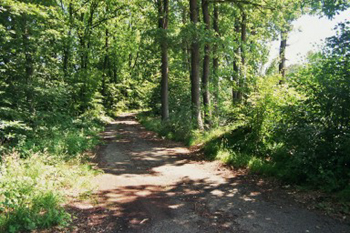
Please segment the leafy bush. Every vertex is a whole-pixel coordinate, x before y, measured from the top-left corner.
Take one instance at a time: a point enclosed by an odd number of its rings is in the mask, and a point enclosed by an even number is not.
[[[290,163],[294,166],[289,166],[291,174],[298,172],[299,181],[311,183],[330,191],[338,190],[348,186],[350,179],[350,150],[350,107],[349,50],[350,36],[349,23],[339,25],[339,33],[335,36],[327,39],[327,45],[321,53],[315,54],[310,57],[310,64],[299,71],[292,76],[291,82],[299,92],[304,94],[307,97],[296,106],[290,108],[288,113],[281,122],[280,135],[280,140],[284,142],[286,150],[289,154]]]
[[[95,172],[89,166],[80,162],[84,158],[83,151],[92,148],[98,143],[98,132],[103,129],[103,112],[97,105],[77,118],[68,115],[51,113],[43,111],[38,113],[37,118],[31,118],[35,121],[26,120],[34,127],[32,129],[20,121],[2,121],[0,134],[2,141],[1,147],[0,186],[0,232],[9,232],[30,231],[34,229],[48,228],[54,225],[64,226],[68,224],[71,218],[69,214],[63,209],[63,204],[67,195],[78,195],[82,193],[91,193],[90,181]]]
[[[30,134],[32,129],[25,124],[19,121],[7,121],[4,120],[0,121],[0,153],[5,149],[5,145],[14,145],[22,143],[26,138],[28,134]]]
[[[339,31],[337,35],[327,39],[327,44],[322,52],[310,56],[309,64],[296,70],[287,80],[285,84],[279,84],[279,75],[257,78],[253,86],[252,91],[244,105],[233,108],[231,119],[237,123],[236,127],[232,127],[231,131],[209,141],[205,147],[205,149],[211,158],[216,157],[222,159],[226,162],[239,167],[248,167],[252,171],[276,176],[286,181],[320,188],[326,191],[334,191],[341,190],[349,186],[350,178],[350,111],[349,48],[350,38],[349,23],[339,24]]]
[[[156,116],[149,112],[144,112],[137,115],[138,120],[147,128],[145,129],[151,130],[157,132],[161,136],[163,136],[173,140],[185,142],[188,146],[192,139],[193,133],[191,129],[191,124],[190,117],[188,117],[188,112],[182,111],[175,115],[175,114],[166,122],[162,122],[160,118]],[[181,115],[184,114],[185,116]]]
[[[35,154],[26,159],[20,159],[19,153],[13,153],[5,156],[1,165],[0,174],[0,232],[9,232],[28,231],[40,228],[46,228],[55,225],[59,225],[63,226],[68,224],[70,220],[70,215],[66,212],[62,206],[66,196],[73,188],[83,192],[89,191],[91,188],[89,181],[94,172],[85,165],[83,165],[76,160],[68,163],[54,157],[43,154]]]

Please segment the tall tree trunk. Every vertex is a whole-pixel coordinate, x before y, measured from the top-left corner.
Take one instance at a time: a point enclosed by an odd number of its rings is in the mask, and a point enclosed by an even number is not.
[[[239,86],[241,90],[240,93],[239,99],[242,100],[246,85],[246,74],[247,76],[246,68],[245,63],[246,65],[246,53],[247,35],[247,28],[246,23],[247,17],[244,11],[242,9],[242,13],[241,32],[241,70],[240,81]]]
[[[190,55],[190,49],[187,42],[186,38],[182,38],[182,44],[183,68],[187,71],[191,70],[190,69],[190,58],[189,53]],[[182,24],[185,25],[187,24],[187,20],[188,14],[186,6],[182,5]]]
[[[66,41],[64,45],[63,56],[63,68],[64,76],[67,77],[68,77],[68,70],[70,57],[71,39],[72,24],[73,16],[73,11],[72,2],[70,2],[68,7],[69,17],[69,25],[68,36]],[[63,9],[63,4],[62,7]]]
[[[202,90],[204,109],[204,121],[206,124],[210,124],[211,113],[210,104],[210,96],[209,87],[210,79],[209,81],[210,69],[210,45],[207,41],[204,46],[204,55],[203,64],[202,85]],[[205,24],[205,28],[209,33],[210,27],[209,3],[208,0],[202,0],[202,6],[203,20]]]
[[[214,83],[213,81],[214,87],[214,98],[215,104],[214,102],[215,108],[215,115],[219,114],[218,113],[219,92],[219,83],[218,70],[219,66],[218,51],[218,47],[217,42],[216,42],[213,47],[213,65]],[[219,29],[218,22],[219,24],[218,13],[218,9],[217,4],[214,3],[214,9],[213,28],[214,29],[217,39],[219,36]]]
[[[79,34],[80,43],[82,48],[81,63],[81,69],[83,73],[83,75],[82,79],[83,84],[80,91],[80,96],[82,103],[80,107],[81,112],[85,112],[87,105],[88,107],[88,99],[86,98],[87,92],[90,86],[87,77],[88,77],[87,72],[88,72],[89,60],[89,56],[91,44],[91,37],[93,29],[93,23],[95,11],[97,9],[99,2],[92,2],[90,8],[90,10],[88,15],[87,24],[84,29],[84,33],[80,35]],[[81,22],[84,22],[85,14],[86,13],[81,13]]]
[[[109,31],[106,27],[105,34],[105,53],[103,65],[103,70],[102,85],[102,89],[101,93],[103,97],[104,96],[106,95],[106,84],[108,73],[107,68],[108,70],[109,56],[108,57],[109,49]]]
[[[82,71],[85,67],[85,54],[87,49],[86,48],[85,39],[86,35],[85,34],[87,33],[82,32],[78,32],[78,35],[81,49],[80,47],[81,54],[80,52],[80,68]],[[80,17],[80,21],[83,22],[84,22],[85,13],[81,13]],[[86,32],[86,29],[85,30]]]
[[[243,94],[244,88],[246,84],[246,70],[245,66],[246,60],[245,56],[246,52],[245,50],[247,38],[247,28],[246,23],[247,17],[244,11],[242,10],[241,9],[242,14],[242,18],[241,21],[240,26],[241,32],[240,30],[241,35],[240,48],[240,55],[241,59],[240,64],[240,68],[236,62],[234,62],[234,68],[236,75],[238,83],[238,89],[237,93],[234,93],[234,100],[241,101],[243,97]],[[239,26],[237,26],[236,31],[239,32]],[[238,24],[239,23],[235,24],[238,25]]]
[[[168,119],[169,117],[169,112],[168,89],[168,55],[167,34],[168,24],[169,4],[169,0],[158,0],[159,23],[159,27],[162,31],[162,35],[160,47],[161,47],[161,82],[161,108],[162,120],[164,121]]]
[[[247,38],[247,28],[246,23],[247,17],[244,11],[242,11],[242,15],[241,30],[241,59],[242,67],[244,70],[245,62],[245,50]]]
[[[279,65],[279,72],[282,76],[283,79],[285,76],[285,65],[286,59],[285,54],[287,45],[287,41],[288,33],[286,31],[282,31],[281,34],[280,52],[279,53],[280,60]],[[282,83],[282,80],[279,82]]]
[[[232,91],[233,103],[234,103],[238,102],[241,98],[242,94],[241,95],[240,84],[239,63],[241,63],[237,60],[239,60],[240,46],[240,42],[238,38],[237,41],[237,47],[234,51],[233,72],[234,70],[233,79],[234,84],[235,82],[235,87],[233,87]],[[240,34],[240,25],[238,20],[236,20],[235,23],[235,32],[238,34]]]
[[[85,69],[89,68],[88,67],[89,61],[89,53],[91,45],[91,37],[93,29],[93,23],[95,11],[97,8],[99,3],[97,2],[93,2],[90,9],[90,15],[88,20],[87,31],[87,41],[86,39],[87,46],[87,50],[85,54],[86,58],[85,59]]]
[[[195,125],[196,128],[203,129],[203,124],[201,115],[200,96],[200,92],[199,63],[200,57],[199,48],[199,44],[198,39],[196,34],[195,36],[192,40],[191,49],[191,93],[192,111],[192,115]],[[197,26],[198,18],[198,7],[197,0],[190,0],[190,15],[191,21],[194,25],[195,27]]]

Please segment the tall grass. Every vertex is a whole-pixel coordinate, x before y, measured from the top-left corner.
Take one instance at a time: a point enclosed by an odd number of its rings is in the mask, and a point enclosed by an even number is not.
[[[2,153],[0,165],[0,232],[17,232],[30,231],[37,229],[49,228],[52,226],[65,226],[69,224],[71,217],[63,207],[68,197],[78,196],[83,196],[92,192],[93,188],[90,182],[92,177],[97,173],[87,162],[87,155],[83,152],[92,148],[99,143],[98,132],[103,129],[103,123],[95,118],[90,119],[86,117],[68,121],[64,121],[59,124],[38,127],[35,133],[14,145],[9,144],[2,147]]]
[[[56,157],[50,156],[47,154],[35,154],[25,159],[21,159],[18,153],[15,152],[4,156],[1,166],[0,181],[0,232],[9,232],[30,231],[36,229],[47,228],[53,225],[59,225],[64,226],[68,224],[70,220],[70,216],[64,209],[62,205],[66,199],[67,195],[74,193],[89,192],[92,188],[89,181],[94,174],[94,171],[86,165],[82,164],[78,160],[66,162]]]

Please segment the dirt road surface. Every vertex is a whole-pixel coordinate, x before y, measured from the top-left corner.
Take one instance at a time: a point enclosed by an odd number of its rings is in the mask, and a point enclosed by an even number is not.
[[[93,182],[99,187],[94,200],[87,203],[72,203],[68,208],[76,217],[73,222],[74,227],[69,231],[76,232],[174,233],[197,233],[234,232],[281,233],[285,232],[298,233],[310,232],[325,233],[350,233],[350,226],[346,224],[309,210],[291,202],[287,192],[278,192],[264,184],[262,180],[251,181],[242,173],[225,168],[220,162],[199,161],[187,148],[177,143],[158,138],[154,133],[146,131],[135,119],[133,114],[124,114],[106,128],[102,136],[106,143],[99,149],[99,167],[104,170],[104,174],[98,175]]]

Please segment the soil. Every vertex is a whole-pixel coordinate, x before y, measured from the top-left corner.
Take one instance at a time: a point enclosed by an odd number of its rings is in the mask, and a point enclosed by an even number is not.
[[[185,147],[179,143],[159,138],[155,133],[145,130],[135,119],[134,114],[123,114],[115,122],[111,123],[101,135],[105,143],[99,149],[97,154],[98,166],[105,172],[92,180],[98,188],[92,200],[71,202],[67,207],[70,213],[75,216],[71,228],[67,232],[120,232],[133,233],[169,233],[260,232],[276,233],[289,232],[296,233],[301,232],[333,233],[350,232],[350,225],[345,222],[326,216],[319,212],[307,208],[294,200],[292,193],[277,187],[273,183],[268,183],[258,177],[247,175],[245,171],[239,171],[228,168],[217,161],[206,161],[199,156],[197,152]]]

